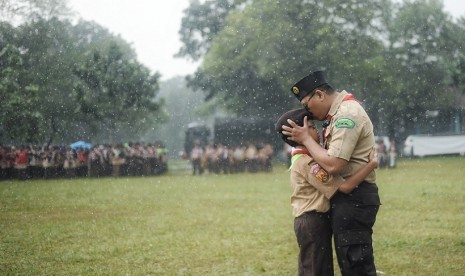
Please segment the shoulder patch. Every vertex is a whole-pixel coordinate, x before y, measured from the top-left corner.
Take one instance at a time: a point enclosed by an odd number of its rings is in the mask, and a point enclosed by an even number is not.
[[[335,124],[335,127],[338,128],[350,128],[350,129],[355,127],[355,123],[352,119],[346,118],[342,118],[338,120],[337,120]]]
[[[311,173],[319,180],[324,183],[328,181],[329,177],[328,173],[322,168],[317,164],[316,164],[311,167]]]

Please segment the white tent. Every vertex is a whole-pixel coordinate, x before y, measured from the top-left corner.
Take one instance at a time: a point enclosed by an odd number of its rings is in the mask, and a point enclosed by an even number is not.
[[[439,136],[417,135],[411,135],[406,138],[404,145],[404,148],[403,152],[405,156],[419,156],[421,157],[431,155],[458,154],[463,155],[465,154],[465,135],[455,135]]]

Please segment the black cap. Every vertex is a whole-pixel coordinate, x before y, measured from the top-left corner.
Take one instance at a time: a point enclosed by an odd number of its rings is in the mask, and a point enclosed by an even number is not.
[[[294,85],[291,89],[291,91],[297,98],[300,101],[306,96],[311,93],[314,89],[322,85],[327,84],[327,82],[324,77],[323,72],[324,71],[315,71],[302,79]]]
[[[313,119],[311,113],[304,108],[300,108],[298,109],[294,109],[286,112],[282,115],[281,116],[276,123],[275,128],[275,129],[281,137],[283,141],[290,145],[290,146],[295,147],[299,145],[299,144],[293,141],[286,139],[290,136],[285,135],[282,133],[283,129],[283,126],[287,126],[290,127],[290,124],[286,120],[290,119],[300,126],[303,126],[304,118],[306,115],[308,119]]]

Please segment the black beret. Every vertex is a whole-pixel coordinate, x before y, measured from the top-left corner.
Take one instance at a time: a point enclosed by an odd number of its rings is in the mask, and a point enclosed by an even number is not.
[[[285,135],[282,133],[283,129],[283,126],[287,126],[290,127],[290,124],[286,120],[290,119],[300,126],[303,126],[304,118],[306,115],[308,120],[309,119],[313,119],[311,113],[304,108],[300,108],[298,109],[294,109],[286,112],[282,115],[281,116],[276,123],[275,128],[275,129],[281,137],[282,140],[291,146],[294,147],[301,145],[293,141],[286,139],[290,136]]]
[[[302,79],[294,85],[291,89],[291,91],[297,98],[300,101],[306,96],[311,93],[314,89],[322,85],[327,84],[327,82],[324,77],[323,72],[324,71],[315,71]]]

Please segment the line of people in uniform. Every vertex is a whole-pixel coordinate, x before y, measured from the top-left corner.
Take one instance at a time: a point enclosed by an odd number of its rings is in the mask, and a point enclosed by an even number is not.
[[[167,151],[163,143],[159,142],[145,144],[143,143],[133,143],[110,145],[102,145],[89,148],[71,148],[70,146],[58,145],[31,146],[21,145],[17,148],[14,146],[4,146],[0,145],[0,180],[11,179],[23,179],[56,178],[61,177],[72,178],[76,177],[141,176],[158,175],[168,171],[167,158]]]
[[[202,148],[200,142],[195,142],[194,146],[190,153],[189,158],[192,164],[193,174],[202,174],[205,172],[216,174],[225,173],[223,174],[249,172],[272,172],[272,159],[274,154],[274,150],[271,144],[268,143],[257,145],[250,143],[246,146],[242,144],[228,147],[220,143],[216,145],[211,142]]]

